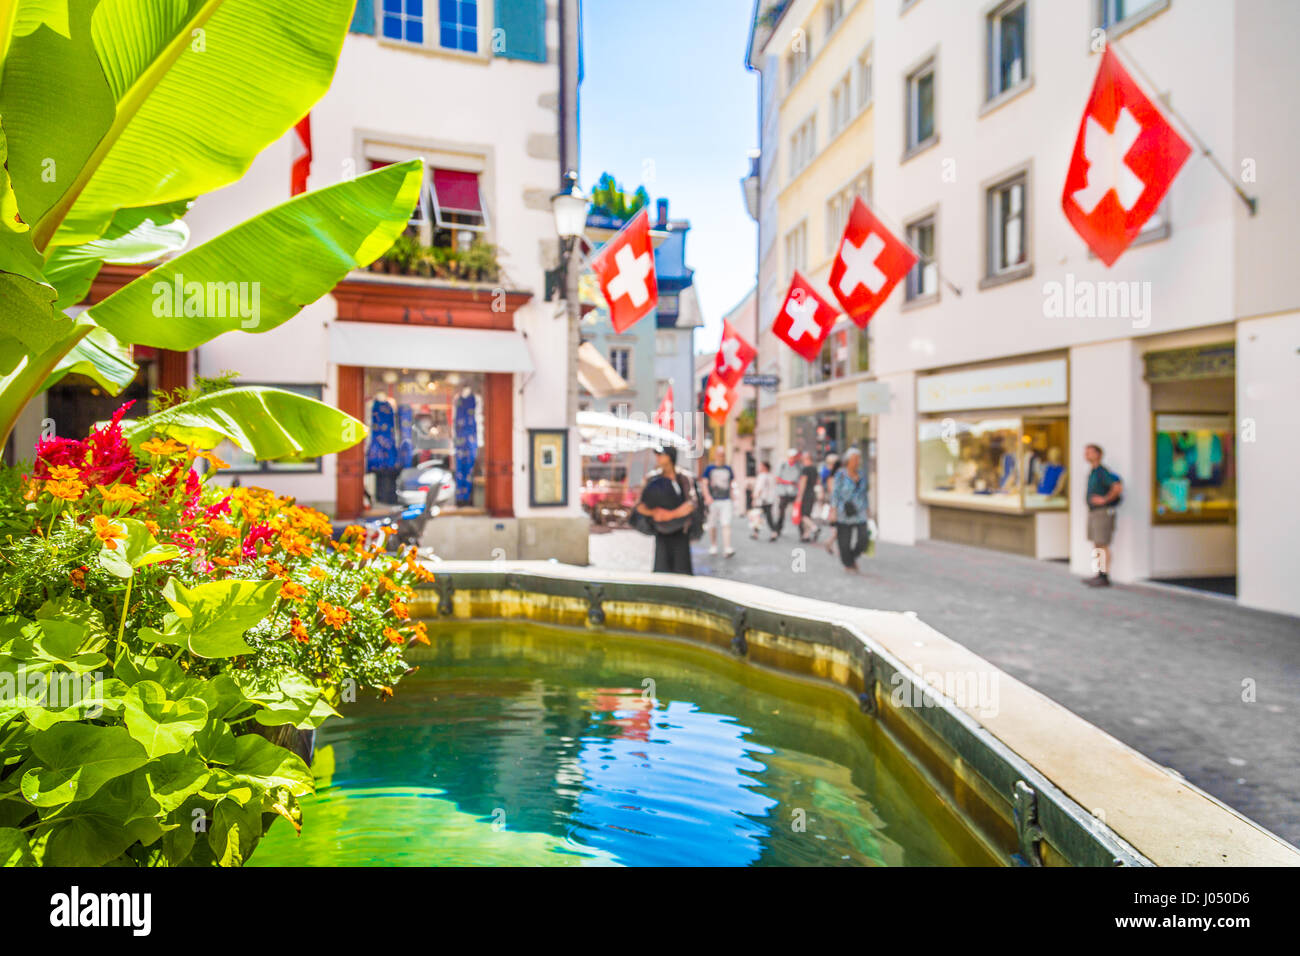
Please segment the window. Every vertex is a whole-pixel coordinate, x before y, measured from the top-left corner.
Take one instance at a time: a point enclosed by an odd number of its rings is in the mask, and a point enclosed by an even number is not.
[[[859,174],[853,182],[837,193],[827,202],[826,217],[826,252],[831,255],[836,251],[852,210],[855,199],[860,198],[869,203],[871,198],[871,171],[868,169]]]
[[[673,356],[676,352],[676,340],[675,336],[672,332],[658,331],[656,334],[656,354],[660,356]]]
[[[1152,14],[1168,5],[1168,0],[1098,0],[1099,16],[1099,26],[1108,30],[1140,14]]]
[[[796,270],[802,271],[807,269],[807,225],[805,220],[785,235],[785,259],[787,279],[791,277]]]
[[[1156,414],[1155,419],[1155,453],[1153,523],[1224,522],[1231,520],[1236,504],[1233,416],[1225,414]]]
[[[1028,238],[1026,213],[1027,175],[1022,173],[989,189],[987,195],[987,220],[989,227],[986,274],[991,277],[1021,271],[1028,263]]]
[[[610,364],[624,381],[631,385],[631,360],[632,350],[628,347],[611,347],[609,355]]]
[[[836,135],[847,126],[852,115],[852,76],[847,72],[831,91],[830,98],[830,130],[831,136]]]
[[[861,372],[867,372],[870,368],[869,361],[870,341],[868,331],[866,328],[858,330],[857,336],[856,357],[856,371]]]
[[[679,314],[679,296],[676,294],[660,294],[658,301],[657,311],[661,315],[675,316]]]
[[[478,19],[477,0],[383,0],[381,32],[384,38],[423,46],[427,45],[470,53],[478,53]],[[437,5],[437,29],[426,29],[426,15],[432,19],[430,8]]]
[[[935,112],[935,96],[936,74],[935,64],[932,60],[907,77],[907,123],[906,140],[909,151],[915,151],[931,143],[936,137]]]
[[[811,35],[809,30],[796,30],[791,45],[791,51],[787,58],[787,90],[791,89],[805,73],[812,60],[811,47]]]
[[[1068,423],[1064,417],[1023,418],[1019,417],[991,418],[958,414],[925,419],[918,423],[918,489],[920,500],[931,504],[967,506],[1014,512],[1068,509]]]
[[[989,65],[987,98],[991,100],[1017,87],[1027,79],[1028,69],[1026,48],[1027,42],[1027,0],[1017,0],[996,10],[988,17],[988,43]]]
[[[816,153],[816,115],[810,117],[795,130],[790,139],[790,171],[789,178],[793,179],[812,162]]]
[[[429,165],[426,158],[426,176],[419,199],[405,233],[430,246],[461,249],[471,245],[478,234],[488,232],[489,222],[481,188],[480,173],[438,168]],[[370,159],[367,164],[371,170],[390,165],[388,161]]]
[[[871,103],[873,94],[872,83],[872,57],[871,50],[869,49],[859,55],[857,63],[857,109],[860,111],[864,109]]]
[[[837,27],[844,17],[846,3],[845,0],[828,0],[825,6],[825,14],[826,32],[828,36]]]
[[[936,295],[938,291],[938,283],[937,264],[934,259],[935,245],[935,217],[929,216],[906,226],[907,240],[920,258],[907,277],[907,300],[915,300]]]
[[[478,52],[477,21],[477,0],[439,0],[439,41],[442,48],[474,53]],[[413,0],[406,0],[409,5]]]

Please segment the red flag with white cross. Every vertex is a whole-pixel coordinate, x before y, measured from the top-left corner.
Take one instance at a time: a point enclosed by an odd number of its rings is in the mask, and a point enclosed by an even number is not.
[[[291,147],[291,196],[296,196],[305,192],[313,156],[310,120],[310,113],[295,124]]]
[[[1065,183],[1062,201],[1065,214],[1085,243],[1110,267],[1131,243],[1161,203],[1180,169],[1189,157],[1192,150],[1130,76],[1109,47],[1103,54],[1091,94],[1086,106]]]
[[[653,424],[663,428],[672,429],[672,418],[674,410],[673,390],[671,383],[667,385],[664,397],[654,415]]]
[[[845,311],[860,328],[865,328],[870,318],[917,262],[918,256],[905,244],[897,239],[874,215],[862,199],[856,198],[829,276],[831,290]]]
[[[657,303],[657,283],[654,265],[654,253],[650,235],[648,211],[643,209],[610,240],[592,262],[601,290],[610,307],[611,321],[616,332],[623,332],[653,310]]]
[[[820,296],[796,269],[785,300],[772,325],[773,333],[809,362],[816,359],[823,343],[838,315],[835,309]]]
[[[716,371],[710,375],[706,385],[704,397],[704,407],[705,413],[719,424],[723,424],[737,403],[737,393],[735,388],[729,386],[719,378]]]
[[[715,360],[714,374],[731,389],[740,383],[745,370],[757,355],[756,349],[742,337],[730,323],[724,319],[723,334],[720,347]]]

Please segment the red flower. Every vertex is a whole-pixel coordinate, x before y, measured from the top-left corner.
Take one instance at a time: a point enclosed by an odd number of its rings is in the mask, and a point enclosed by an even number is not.
[[[242,553],[245,559],[253,559],[257,557],[257,547],[258,543],[271,540],[276,533],[269,526],[263,523],[252,525],[242,544]]]
[[[100,429],[92,430],[86,443],[89,451],[88,484],[105,485],[119,482],[134,486],[138,476],[137,469],[138,463],[130,446],[122,434],[121,421],[125,413],[136,403],[132,400],[118,408],[109,423]]]
[[[214,518],[224,514],[229,514],[231,510],[231,496],[227,495],[218,502],[208,507],[205,511],[206,518]]]

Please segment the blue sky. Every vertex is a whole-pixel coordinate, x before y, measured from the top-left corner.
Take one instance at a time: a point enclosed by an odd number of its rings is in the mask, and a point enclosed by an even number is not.
[[[740,180],[748,171],[748,151],[757,146],[757,75],[746,70],[744,60],[753,0],[583,0],[585,74],[581,94],[581,185],[588,193],[602,172],[608,171],[630,192],[643,183],[653,199],[668,197],[672,219],[689,218],[692,228],[687,240],[687,264],[693,267],[706,326],[696,337],[697,350],[716,348],[721,333],[721,316],[737,304],[754,284],[756,229],[745,209]]]

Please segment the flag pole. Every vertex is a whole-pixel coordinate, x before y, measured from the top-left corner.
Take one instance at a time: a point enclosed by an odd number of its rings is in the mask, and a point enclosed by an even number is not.
[[[1161,87],[1153,81],[1132,56],[1115,41],[1107,40],[1107,42],[1145,82],[1150,90],[1154,92],[1165,108],[1180,124],[1203,156],[1207,158],[1222,177],[1246,205],[1252,217],[1256,214],[1258,206],[1258,198],[1249,195],[1229,173],[1209,147],[1201,139],[1190,124],[1172,105],[1169,100],[1158,93]]]

